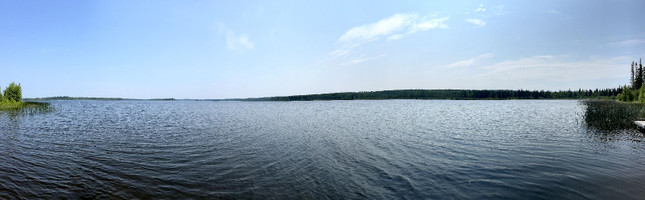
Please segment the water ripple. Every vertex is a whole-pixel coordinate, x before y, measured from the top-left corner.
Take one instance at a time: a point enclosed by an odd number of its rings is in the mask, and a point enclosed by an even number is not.
[[[631,129],[608,130],[585,126],[585,105],[574,101],[435,101],[390,100],[384,101],[264,102],[118,101],[52,101],[52,112],[29,115],[0,115],[0,199],[201,199],[205,198],[300,199],[470,199],[492,198],[587,199],[637,199],[645,195],[645,146],[643,134]]]

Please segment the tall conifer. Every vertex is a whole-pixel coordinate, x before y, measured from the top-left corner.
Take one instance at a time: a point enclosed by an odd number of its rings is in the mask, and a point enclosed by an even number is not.
[[[629,77],[629,84],[632,84],[632,89],[634,86],[634,80],[635,82],[634,77],[634,61],[632,61],[632,75],[633,76]]]

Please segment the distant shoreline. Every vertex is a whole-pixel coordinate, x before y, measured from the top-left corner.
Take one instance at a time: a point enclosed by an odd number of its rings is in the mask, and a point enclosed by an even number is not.
[[[479,90],[457,89],[417,89],[391,90],[360,92],[348,92],[284,96],[255,98],[237,99],[243,101],[304,101],[327,100],[374,100],[397,99],[444,100],[497,100],[520,99],[614,99],[623,90],[619,88],[610,88],[612,89],[578,90],[574,91],[570,90],[562,91],[528,90]]]
[[[328,100],[375,100],[398,99],[455,100],[499,100],[522,99],[605,99],[614,100],[618,94],[622,93],[622,88],[609,88],[611,89],[579,90],[554,91],[536,90],[480,90],[458,89],[413,89],[393,90],[354,92],[346,92],[314,94],[283,96],[248,98],[208,99],[183,99],[167,98],[145,99],[116,98],[96,97],[71,97],[65,96],[38,98],[27,98],[24,100],[34,101],[57,100],[107,100],[111,101],[128,100],[141,100],[164,101],[186,100],[203,101],[305,101]]]

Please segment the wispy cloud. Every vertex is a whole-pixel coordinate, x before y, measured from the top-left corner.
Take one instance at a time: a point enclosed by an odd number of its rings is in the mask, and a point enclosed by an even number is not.
[[[615,46],[619,46],[623,47],[630,46],[636,46],[645,44],[645,39],[634,39],[630,40],[625,40],[618,42],[610,43],[610,45]]]
[[[401,39],[404,35],[437,28],[449,28],[444,22],[450,18],[448,17],[437,18],[421,17],[417,14],[405,13],[400,13],[373,23],[354,27],[345,32],[339,39],[338,41],[342,43],[357,44],[373,41],[385,37],[391,40]]]
[[[342,66],[353,65],[362,63],[368,61],[377,59],[385,56],[386,55],[382,55],[374,57],[366,57],[368,56],[364,54],[360,56],[345,62],[344,62],[338,65]]]
[[[478,27],[482,27],[486,25],[486,22],[480,19],[474,18],[469,18],[465,20],[466,22],[474,25]]]
[[[476,62],[482,60],[487,59],[493,56],[493,54],[491,53],[486,53],[470,59],[458,61],[448,65],[448,67],[452,68],[461,67],[465,67],[473,65]]]
[[[366,61],[370,60],[370,58],[360,57],[359,58],[355,58],[348,61],[344,62],[340,64],[341,66],[352,65],[362,63]]]
[[[332,60],[336,58],[344,57],[348,56],[353,49],[366,43],[384,39],[390,41],[402,39],[407,35],[432,29],[447,29],[448,25],[445,23],[450,17],[437,17],[423,16],[413,13],[400,13],[370,24],[361,25],[351,28],[338,38],[338,42],[340,46],[339,48],[328,53],[330,57],[318,62],[320,63]],[[363,56],[341,63],[341,65],[348,65],[361,63],[372,59],[374,58],[366,58]]]
[[[526,81],[536,80],[549,81],[565,81],[588,80],[624,77],[625,63],[629,63],[629,57],[624,56],[611,58],[591,58],[587,60],[577,61],[567,60],[571,57],[564,55],[541,55],[505,61],[482,67],[488,71],[488,72],[474,76],[488,80],[513,81],[511,80]]]
[[[236,35],[234,32],[230,30],[226,32],[226,40],[227,48],[232,51],[241,52],[245,52],[245,51],[253,49],[255,47],[253,42],[249,39],[249,37],[245,34]]]
[[[332,56],[336,57],[345,55],[349,53],[349,49],[338,49],[336,50],[335,50],[329,53],[330,56]]]
[[[479,7],[474,10],[474,12],[485,12],[486,11],[486,7],[485,9],[483,4],[480,4]]]

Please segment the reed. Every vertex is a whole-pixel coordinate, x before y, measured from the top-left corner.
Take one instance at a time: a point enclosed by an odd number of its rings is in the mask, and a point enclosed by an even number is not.
[[[6,101],[2,101],[4,102],[0,102],[0,111],[19,110],[19,109],[28,108],[44,108],[49,106],[49,103],[41,102],[22,102]]]
[[[633,121],[640,120],[645,120],[645,104],[637,103],[630,103],[604,100],[606,101],[598,100],[586,100],[582,103],[586,106],[584,115],[587,125],[603,130],[628,129],[633,129],[636,127]]]

